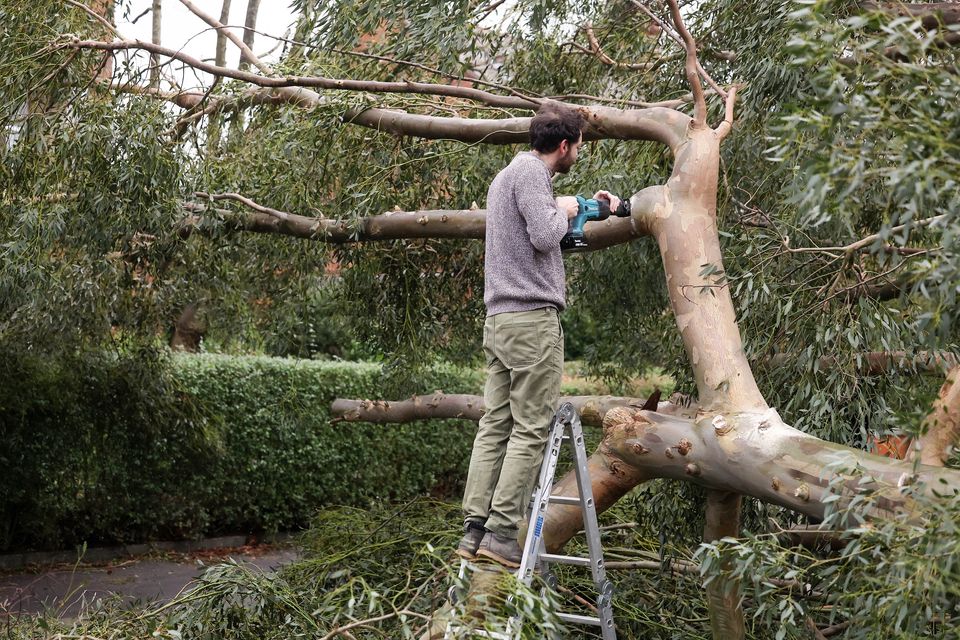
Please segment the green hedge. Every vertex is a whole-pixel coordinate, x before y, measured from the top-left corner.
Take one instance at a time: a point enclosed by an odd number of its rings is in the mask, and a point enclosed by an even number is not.
[[[160,357],[154,361],[140,355],[53,362],[37,358],[0,356],[0,419],[3,425],[0,454],[0,550],[65,547],[85,541],[94,544],[191,537],[220,533],[294,529],[305,525],[318,508],[330,505],[364,505],[380,499],[402,500],[426,493],[458,492],[464,476],[475,426],[458,421],[385,425],[330,423],[329,407],[335,397],[381,398],[383,376],[379,366],[370,364],[213,355]],[[438,367],[415,382],[423,391],[478,392],[482,381],[475,372]]]

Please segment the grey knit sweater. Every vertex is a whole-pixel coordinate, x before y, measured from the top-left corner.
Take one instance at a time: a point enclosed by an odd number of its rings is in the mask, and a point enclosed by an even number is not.
[[[489,316],[505,312],[527,311],[547,307],[563,310],[565,306],[565,275],[559,243],[569,227],[567,219],[557,208],[549,170],[542,160],[530,152],[521,152],[495,178],[488,189],[487,204],[484,302]]]

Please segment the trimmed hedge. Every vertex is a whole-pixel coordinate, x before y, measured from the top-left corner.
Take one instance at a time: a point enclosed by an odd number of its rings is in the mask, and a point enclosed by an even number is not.
[[[379,365],[210,354],[164,357],[151,365],[132,357],[68,363],[5,357],[0,378],[0,417],[3,427],[0,449],[0,549],[59,548],[83,542],[94,544],[191,537],[228,532],[287,530],[305,526],[319,508],[331,505],[365,505],[378,500],[403,500],[427,493],[456,493],[463,483],[475,426],[461,421],[431,421],[404,425],[330,424],[329,407],[335,397],[379,398],[383,375]],[[420,389],[477,393],[483,380],[474,372],[445,367],[433,370],[416,382]]]

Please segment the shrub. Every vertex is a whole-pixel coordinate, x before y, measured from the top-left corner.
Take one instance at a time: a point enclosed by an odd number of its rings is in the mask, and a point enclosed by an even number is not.
[[[379,397],[382,375],[379,365],[216,355],[153,355],[138,353],[59,360],[5,354],[0,375],[0,420],[4,426],[0,450],[0,481],[5,489],[0,498],[0,550],[61,547],[81,543],[114,543],[231,532],[291,529],[305,526],[316,509],[328,505],[365,505],[379,499],[402,500],[443,488],[457,488],[465,472],[474,430],[472,424],[455,421],[385,425],[330,423],[329,406],[335,397]],[[475,393],[481,382],[475,373],[443,366],[432,370],[416,381],[425,389]]]

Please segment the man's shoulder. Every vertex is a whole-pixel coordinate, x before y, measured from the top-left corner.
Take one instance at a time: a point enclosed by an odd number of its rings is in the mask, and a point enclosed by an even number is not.
[[[513,159],[500,173],[506,175],[519,175],[530,176],[539,173],[548,174],[546,167],[541,160],[530,152],[519,152]]]

